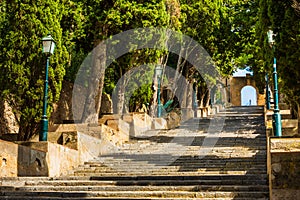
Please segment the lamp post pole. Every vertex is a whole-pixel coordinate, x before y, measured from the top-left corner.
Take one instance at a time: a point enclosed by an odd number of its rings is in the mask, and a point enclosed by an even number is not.
[[[266,83],[266,107],[268,111],[271,107],[270,104],[270,99],[269,84],[268,74],[267,72],[265,77]]]
[[[47,56],[46,66],[45,71],[44,91],[43,106],[42,116],[41,123],[41,132],[39,136],[39,141],[47,141],[48,127],[47,111],[47,107],[48,91],[48,72],[50,56]]]
[[[54,53],[55,45],[54,39],[51,36],[51,34],[48,34],[47,36],[42,39],[43,47],[43,53],[45,53],[47,57],[46,63],[45,74],[44,88],[43,105],[42,115],[41,122],[41,130],[39,134],[39,141],[47,141],[48,129],[47,109],[48,91],[48,73],[50,56]]]
[[[277,67],[277,63],[275,55],[275,41],[273,37],[275,35],[272,30],[269,30],[268,33],[268,41],[272,49],[274,55],[273,62],[273,72],[274,90],[274,111],[272,123],[274,134],[277,137],[281,137],[282,135],[281,117],[279,107],[279,103],[278,86],[278,82]]]
[[[274,88],[274,106],[273,123],[273,127],[275,136],[280,137],[282,136],[281,117],[279,107],[279,103],[278,86],[278,79],[276,65],[276,59],[274,56],[273,70]]]

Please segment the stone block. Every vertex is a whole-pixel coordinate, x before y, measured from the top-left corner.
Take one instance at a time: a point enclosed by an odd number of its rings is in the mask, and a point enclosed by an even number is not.
[[[130,124],[133,122],[133,113],[129,113],[131,114],[126,114],[122,116],[123,121],[124,121]]]
[[[155,129],[166,129],[168,128],[167,123],[167,121],[163,118],[154,118],[153,121],[152,128]]]
[[[167,117],[167,119],[166,117],[168,129],[170,129],[175,128],[179,126],[181,121],[181,117],[175,112],[170,112]]]
[[[281,120],[282,126],[282,136],[293,136],[297,134],[298,134],[298,120],[296,119],[283,119]],[[272,120],[268,120],[267,119],[266,124],[267,129],[272,129]]]
[[[134,114],[133,117],[133,125],[130,134],[131,136],[138,137],[143,135],[143,133],[149,130],[151,130],[152,124],[152,120],[150,120],[150,116],[149,118],[147,114]]]
[[[0,140],[0,150],[1,148],[0,157],[0,177],[16,177],[18,174],[18,167],[17,169],[18,161],[18,145],[8,141]]]
[[[279,109],[282,110],[289,110],[290,109],[289,105],[288,105],[285,103],[279,103]]]
[[[110,127],[105,125],[101,125],[102,127],[101,139],[104,141],[107,141],[114,145],[118,145],[126,142],[129,141],[129,134],[122,131],[123,130],[118,131]]]
[[[0,140],[0,147],[2,150],[0,154],[0,161],[1,165],[0,169],[0,176],[2,177],[11,176],[9,177],[20,176],[47,176],[54,177],[64,175],[70,172],[74,167],[79,165],[79,160],[78,151],[61,145],[48,142],[19,142],[18,144],[4,141]]]
[[[49,173],[48,176],[52,177],[56,177],[64,175],[68,175],[67,174],[81,163],[79,159],[79,152],[76,150],[60,145],[48,142],[47,160]]]
[[[292,116],[290,110],[280,110],[281,118],[282,119],[292,119]],[[272,117],[274,113],[273,110],[267,110],[266,115],[266,119],[268,120],[272,120]]]
[[[103,124],[107,125],[107,121],[110,120],[115,120],[120,118],[120,115],[114,114],[105,114],[107,115],[102,115],[100,119],[98,121],[99,124]]]
[[[272,189],[272,200],[290,200],[295,199],[293,200],[299,199],[300,195],[300,189],[292,189],[287,188],[283,189]]]
[[[182,118],[181,116],[182,121],[186,121],[194,117],[194,112],[192,108],[183,108],[181,109],[182,115],[181,113]]]
[[[271,153],[271,158],[272,180],[272,188],[277,189],[300,189],[300,151],[296,152],[290,152],[286,151],[284,152],[275,152]]]
[[[109,127],[114,129],[118,131],[119,130],[119,126],[118,123],[119,125],[119,120],[117,119],[109,119],[111,120],[107,120],[107,126],[109,126]]]
[[[270,138],[270,151],[271,153],[282,152],[300,152],[300,138]]]
[[[128,135],[129,135],[130,131],[130,124],[126,122],[121,119],[119,119],[118,122],[118,130]]]

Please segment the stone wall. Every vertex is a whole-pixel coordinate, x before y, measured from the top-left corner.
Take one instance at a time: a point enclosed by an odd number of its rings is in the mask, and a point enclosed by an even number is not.
[[[299,199],[300,191],[300,138],[270,138],[271,167],[271,173],[272,195],[272,200],[293,199]]]
[[[251,76],[246,76],[248,77],[232,77],[230,80],[230,103],[234,106],[241,106],[241,91],[243,87],[247,86],[251,86],[255,88],[256,89],[257,101],[257,105],[261,106],[265,105],[265,95],[258,92],[255,81]]]
[[[0,177],[32,176],[47,176],[54,177],[67,174],[71,170],[80,163],[78,151],[66,147],[61,145],[48,142],[22,142],[18,144],[1,140],[0,141],[0,147],[2,150],[0,153],[1,164],[0,167]]]

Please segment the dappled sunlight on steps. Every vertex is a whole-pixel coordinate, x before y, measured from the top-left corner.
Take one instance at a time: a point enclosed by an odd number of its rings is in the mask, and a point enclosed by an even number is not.
[[[269,192],[267,170],[266,140],[263,111],[263,107],[233,107],[217,114],[225,117],[225,124],[220,134],[208,135],[207,131],[211,119],[190,119],[177,129],[169,130],[163,130],[149,137],[136,138],[121,146],[118,151],[113,152],[103,155],[81,165],[65,177],[51,178],[26,177],[15,179],[2,179],[1,194],[2,199],[120,199],[221,199],[269,199]],[[210,144],[209,140],[216,141]],[[209,151],[200,151],[201,148]],[[214,143],[213,147],[209,146]]]

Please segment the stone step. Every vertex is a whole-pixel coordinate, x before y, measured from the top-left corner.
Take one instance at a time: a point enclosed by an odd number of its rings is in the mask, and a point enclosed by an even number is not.
[[[260,179],[262,178],[245,180],[241,179],[226,179],[222,180],[216,179],[209,179],[187,180],[133,180],[135,181],[129,180],[119,180],[115,179],[107,180],[102,180],[98,177],[93,177],[92,179],[100,179],[98,180],[72,180],[66,181],[68,180],[44,181],[29,181],[24,183],[21,187],[27,186],[29,187],[44,186],[62,187],[83,186],[158,186],[160,187],[165,186],[169,186],[173,187],[178,186],[204,186],[202,185],[211,186],[218,186],[222,187],[229,186],[244,186],[248,187],[252,186],[256,186],[264,188],[265,186],[262,184],[266,184],[266,179]],[[13,186],[4,189],[7,190],[14,190]]]
[[[83,198],[88,197],[113,197],[117,198],[120,197],[135,198],[139,197],[143,198],[147,197],[156,198],[233,198],[238,197],[242,198],[245,197],[250,198],[248,197],[257,198],[264,198],[268,197],[268,192],[245,191],[237,192],[226,192],[220,191],[206,192],[198,191],[200,192],[186,191],[143,191],[139,192],[131,191],[104,191],[72,192],[25,192],[24,191],[18,192],[14,192],[10,191],[4,192],[0,191],[0,196],[4,197],[7,196],[21,197],[25,198],[32,197],[49,197],[66,198],[79,197]]]
[[[92,173],[85,173],[87,172],[79,173],[74,173],[74,176],[116,176],[124,176],[129,175],[127,176],[140,175],[146,175],[150,176],[163,175],[175,175],[173,176],[179,175],[183,175],[181,176],[188,175],[192,176],[195,175],[220,175],[224,174],[233,175],[244,175],[248,174],[248,171],[237,171],[231,172],[229,171],[212,172],[208,171],[202,172],[184,172],[180,173],[164,172],[166,173],[160,172],[144,173],[145,170],[137,170],[133,173],[123,172],[106,172],[96,173],[98,172]],[[249,172],[253,175],[259,175],[263,173],[255,173]]]
[[[232,160],[234,159],[218,158],[221,159],[225,159],[220,161],[214,160],[212,161],[204,160],[202,164],[200,159],[197,163],[197,161],[191,161],[185,160],[187,161],[181,160],[173,162],[169,165],[165,167],[167,167],[171,165],[174,166],[188,166],[193,167],[191,166],[199,167],[207,165],[214,166],[221,165],[226,166],[226,164],[229,166],[259,166],[263,165],[266,161],[266,159],[254,159],[256,158],[250,159],[244,159],[244,161],[239,162]],[[126,163],[130,163],[130,166],[147,166],[151,167],[151,164],[157,166],[161,166],[161,167],[165,166],[166,161],[158,160],[151,160],[151,159],[143,161],[134,161],[136,160],[123,161],[121,159],[110,162],[109,160],[104,160],[103,164],[101,165],[105,166],[122,165],[126,165]],[[228,161],[223,161],[226,159]],[[96,165],[92,165],[90,166],[94,166]]]
[[[113,200],[119,200],[124,199],[128,200],[128,198],[126,197],[117,197],[119,198],[113,197],[96,197],[98,198],[92,197],[79,197],[67,198],[65,197],[62,199],[67,200],[100,200],[104,199]],[[5,196],[4,199],[11,200],[57,200],[57,197],[21,197]],[[253,198],[244,198],[233,197],[229,198],[201,198],[201,200],[253,200]],[[130,199],[146,200],[147,199],[156,200],[160,199],[169,200],[182,200],[182,198],[175,198],[177,197],[169,198],[165,198],[141,197],[131,197]],[[268,200],[268,198],[256,198],[256,200]],[[186,200],[193,200],[196,198],[183,198]]]
[[[249,166],[234,165],[228,166],[230,165],[212,165],[210,166],[208,164],[204,165],[190,166],[191,165],[184,166],[184,169],[182,169],[182,166],[173,166],[163,167],[165,166],[159,167],[148,167],[147,169],[148,171],[152,169],[154,170],[158,169],[161,171],[170,171],[174,172],[175,171],[182,172],[182,170],[188,171],[195,170],[210,170],[214,171],[219,170],[224,171],[232,170],[239,171],[243,170],[260,171],[264,171],[261,173],[264,173],[266,169],[266,166],[262,165],[247,165]],[[91,172],[91,171],[95,172],[99,172],[113,170],[113,167],[108,167],[104,166],[98,167],[90,167],[86,166],[88,167],[82,167],[78,168],[73,172],[78,172],[87,171]],[[130,166],[130,168],[134,167],[134,169],[138,169],[142,166]]]
[[[133,199],[218,199],[227,200],[232,199],[236,200],[269,199],[269,191],[267,169],[267,146],[266,129],[264,125],[263,107],[234,107],[216,114],[225,119],[222,133],[213,139],[219,139],[205,157],[200,157],[200,148],[203,148],[203,141],[208,138],[206,131],[212,119],[192,119],[182,124],[178,129],[155,132],[149,132],[150,137],[138,138],[133,138],[127,143],[120,146],[118,151],[84,163],[70,172],[69,176],[52,178],[40,178],[27,177],[12,179],[0,179],[0,199]],[[169,145],[162,154],[154,153]],[[187,133],[181,134],[182,129],[188,129]],[[170,163],[166,164],[166,159],[170,159]],[[184,143],[191,140],[190,144]],[[179,149],[185,151],[180,153]]]
[[[24,191],[28,192],[49,191],[47,192],[54,191],[76,191],[80,192],[81,191],[195,191],[193,192],[202,191],[257,191],[261,191],[263,192],[268,190],[268,186],[262,186],[252,185],[248,186],[240,185],[216,185],[218,186],[213,185],[181,186],[106,186],[95,186],[87,185],[81,186],[83,185],[69,186],[51,186],[39,185],[34,187],[30,186],[19,187],[14,190],[1,190],[4,191],[19,191],[17,192]]]

